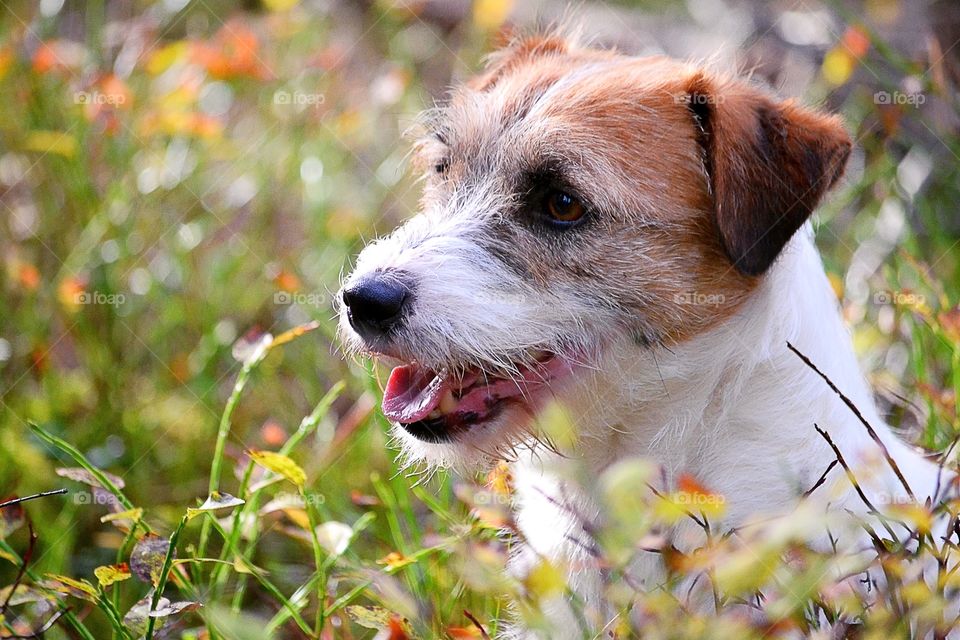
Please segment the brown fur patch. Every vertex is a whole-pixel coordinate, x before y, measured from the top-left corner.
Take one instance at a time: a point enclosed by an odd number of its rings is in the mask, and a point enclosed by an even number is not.
[[[839,118],[817,114],[790,101],[779,103],[745,83],[712,79],[699,72],[689,83],[690,105],[702,128],[707,167],[713,191],[718,225],[726,251],[738,269],[749,275],[760,275],[768,269],[785,245],[811,214],[823,195],[841,176],[851,149],[851,142]]]
[[[597,305],[621,313],[625,327],[644,342],[678,342],[704,331],[738,310],[769,265],[841,173],[850,143],[838,120],[786,102],[778,102],[740,80],[727,80],[664,57],[630,58],[610,52],[576,48],[556,38],[525,40],[492,57],[488,70],[458,91],[445,111],[442,125],[445,144],[423,147],[428,168],[442,155],[449,169],[429,179],[424,206],[441,212],[446,201],[480,184],[497,191],[498,211],[477,213],[491,218],[478,240],[506,264],[546,289],[574,287],[595,299]],[[522,178],[539,172],[589,205],[592,213],[583,225],[567,230],[548,229],[531,208]],[[690,101],[710,98],[705,110]]]

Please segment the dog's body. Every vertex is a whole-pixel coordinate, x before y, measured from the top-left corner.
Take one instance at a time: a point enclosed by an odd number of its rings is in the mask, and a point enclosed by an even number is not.
[[[816,483],[836,454],[815,427],[826,431],[852,467],[868,463],[875,471],[862,488],[879,505],[908,496],[868,429],[832,389],[787,346],[793,343],[864,413],[920,500],[935,492],[938,468],[899,442],[878,417],[805,220],[842,172],[851,144],[838,120],[771,97],[745,83],[664,58],[635,59],[574,46],[556,37],[524,40],[496,56],[485,73],[457,92],[417,151],[429,175],[422,214],[363,252],[344,289],[341,325],[349,346],[399,361],[385,391],[384,406],[409,461],[444,466],[475,466],[509,453],[516,459],[518,524],[532,552],[574,567],[570,582],[589,606],[601,601],[600,571],[590,569],[583,523],[600,517],[600,507],[570,485],[569,478],[598,475],[619,461],[634,457],[651,458],[664,468],[664,486],[689,473],[728,501],[724,525],[738,526],[754,515],[782,512]],[[556,401],[575,426],[575,443],[561,455],[541,445],[535,419]],[[656,559],[636,568],[645,587],[657,586]],[[863,512],[866,505],[852,490],[832,506]]]

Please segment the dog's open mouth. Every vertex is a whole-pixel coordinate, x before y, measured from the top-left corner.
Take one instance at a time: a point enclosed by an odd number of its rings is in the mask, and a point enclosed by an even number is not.
[[[395,367],[391,372],[384,394],[382,408],[386,417],[402,426],[405,430],[418,439],[434,443],[449,440],[457,434],[495,418],[510,404],[525,406],[530,413],[535,410],[549,383],[570,370],[570,361],[550,352],[540,352],[531,364],[517,365],[511,377],[496,377],[477,369],[469,369],[463,374],[454,374],[448,369],[436,371],[414,363]]]

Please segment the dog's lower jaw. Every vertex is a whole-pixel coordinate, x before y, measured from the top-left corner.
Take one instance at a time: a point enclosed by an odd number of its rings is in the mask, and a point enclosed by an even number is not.
[[[814,425],[826,430],[851,464],[872,456],[880,472],[864,489],[879,500],[905,498],[905,490],[889,469],[865,428],[832,390],[788,348],[788,341],[805,354],[849,396],[882,438],[921,501],[934,492],[938,469],[899,441],[881,421],[853,353],[852,343],[808,229],[797,235],[751,299],[736,316],[710,332],[665,351],[632,351],[629,356],[611,356],[595,377],[600,401],[573,400],[568,406],[585,446],[570,458],[539,451],[514,464],[518,524],[533,553],[519,556],[514,570],[524,573],[524,558],[541,556],[578,569],[570,572],[570,583],[600,624],[604,619],[602,582],[583,522],[595,524],[602,510],[575,487],[580,478],[596,478],[617,461],[632,457],[648,458],[662,466],[667,484],[686,472],[726,499],[725,522],[713,524],[722,528],[737,526],[757,515],[784,513],[805,490],[812,488],[835,456]],[[558,601],[550,615],[560,622],[550,638],[581,638],[570,609]],[[659,585],[658,561],[645,557],[632,571],[644,588]],[[847,498],[833,501],[830,508],[866,511],[850,487]]]

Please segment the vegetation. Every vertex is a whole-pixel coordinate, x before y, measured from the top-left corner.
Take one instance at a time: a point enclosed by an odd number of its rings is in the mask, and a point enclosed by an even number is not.
[[[504,568],[510,551],[509,472],[500,466],[484,478],[437,476],[420,485],[395,466],[378,410],[377,371],[339,356],[329,298],[364,239],[388,230],[416,209],[416,184],[404,171],[404,131],[448,82],[480,67],[482,55],[504,38],[511,1],[479,0],[463,15],[449,15],[435,3],[262,1],[238,10],[229,2],[7,2],[0,18],[0,270],[0,497],[66,488],[68,493],[0,507],[0,638],[477,638],[496,635],[513,600],[520,615],[536,626],[551,599],[568,595],[557,568],[544,561],[525,577],[512,578]],[[818,218],[818,237],[859,348],[895,424],[954,468],[960,423],[960,125],[952,42],[906,50],[879,35],[895,29],[910,3],[874,2],[858,16],[829,5],[828,43],[796,48],[813,61],[805,99],[842,110],[859,146],[847,177]],[[625,614],[608,631],[631,638],[630,619],[642,619],[647,638],[755,638],[807,633],[841,615],[866,638],[917,637],[953,626],[941,603],[958,592],[957,503],[889,505],[889,527],[916,532],[906,546],[881,529],[870,562],[882,563],[891,585],[869,611],[840,578],[853,570],[848,557],[814,553],[803,542],[816,517],[801,510],[748,539],[712,532],[710,545],[691,557],[659,547],[672,577],[667,589],[643,594],[623,572],[641,539],[655,545],[660,527],[693,517],[705,528],[723,513],[723,501],[691,478],[676,496],[636,496],[651,467],[639,461],[612,470],[599,487],[611,513],[595,554],[610,568],[610,601]],[[683,578],[702,572],[716,587],[716,612],[698,616],[676,606]],[[663,15],[699,30],[684,4],[656,2],[610,8],[617,15]],[[942,571],[924,582],[920,569],[932,558]]]

